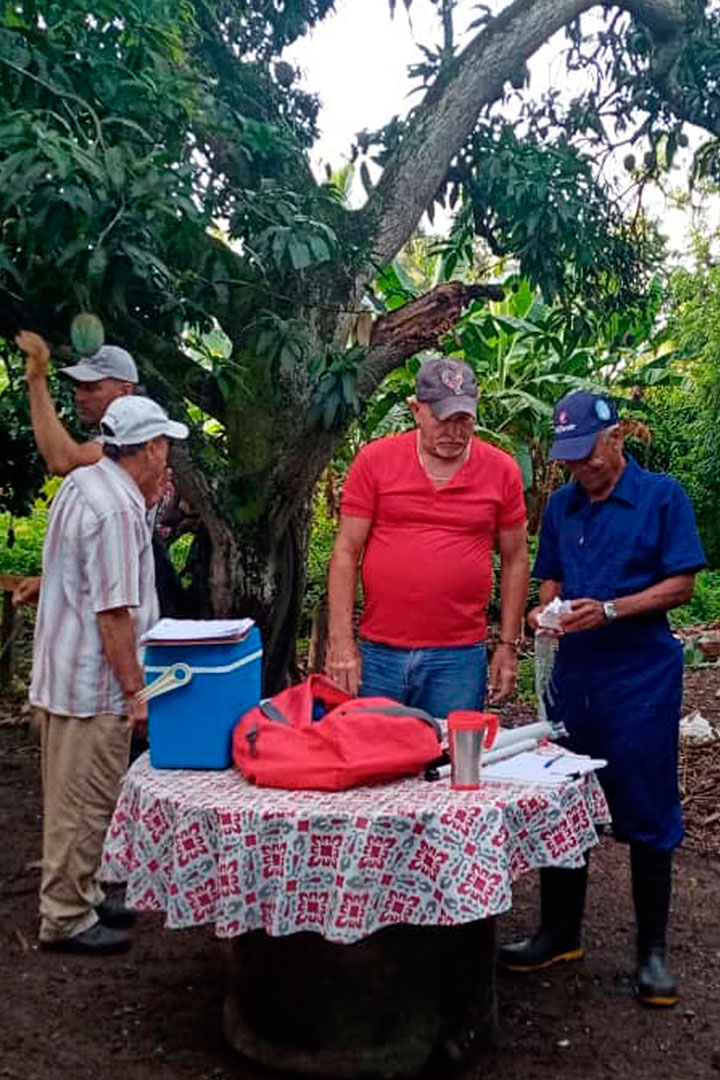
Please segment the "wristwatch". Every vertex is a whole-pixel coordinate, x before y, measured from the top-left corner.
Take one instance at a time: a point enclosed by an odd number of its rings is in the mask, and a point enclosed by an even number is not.
[[[617,608],[614,601],[605,601],[602,605],[603,612],[606,622],[614,621],[618,616]]]

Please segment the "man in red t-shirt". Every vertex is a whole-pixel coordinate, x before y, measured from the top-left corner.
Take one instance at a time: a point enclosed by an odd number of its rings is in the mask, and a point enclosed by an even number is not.
[[[418,374],[415,396],[408,401],[417,426],[413,431],[376,440],[362,448],[348,474],[343,491],[341,520],[329,569],[329,634],[326,672],[352,694],[389,696],[442,717],[455,708],[482,708],[487,684],[487,608],[492,586],[492,551],[498,546],[501,562],[501,631],[490,669],[490,700],[498,702],[511,695],[516,683],[516,651],[524,613],[528,580],[526,514],[520,469],[509,455],[474,436],[478,390],[472,370],[465,364],[442,356],[426,360]],[[353,612],[359,566],[365,597],[357,645],[353,631]]]

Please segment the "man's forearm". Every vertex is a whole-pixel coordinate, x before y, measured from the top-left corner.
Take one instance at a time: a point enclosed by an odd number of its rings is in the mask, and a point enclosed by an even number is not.
[[[80,445],[73,440],[59,420],[54,403],[50,395],[46,379],[42,377],[30,379],[28,385],[31,419],[34,437],[39,451],[49,472],[62,476],[80,465],[89,464],[100,459],[102,449],[94,444]]]
[[[539,589],[539,605],[544,608],[556,598],[562,598],[562,583],[551,579],[546,579],[541,582]]]
[[[144,686],[144,674],[137,657],[137,643],[134,622],[128,608],[118,608],[97,614],[103,648],[105,654],[125,696],[130,697]]]
[[[626,596],[615,599],[614,602],[619,618],[631,617],[658,611],[666,611],[679,606],[687,602],[692,598],[694,587],[694,574],[672,576],[642,591]]]
[[[353,637],[353,618],[357,580],[358,560],[348,552],[334,552],[330,562],[328,577],[328,635],[330,640],[337,643],[351,641]]]
[[[523,551],[510,558],[506,558],[501,560],[500,583],[501,607],[500,636],[503,641],[513,641],[521,635],[524,619],[529,579],[529,564],[527,552]]]

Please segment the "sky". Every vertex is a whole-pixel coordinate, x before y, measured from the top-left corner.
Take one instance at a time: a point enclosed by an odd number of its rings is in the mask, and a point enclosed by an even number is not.
[[[346,162],[354,135],[364,129],[374,130],[384,125],[394,114],[404,115],[418,97],[408,94],[414,84],[407,78],[407,66],[422,58],[417,45],[434,46],[441,39],[435,6],[428,0],[414,0],[408,17],[402,0],[398,0],[394,18],[390,19],[388,0],[337,0],[335,13],[327,17],[316,29],[286,52],[286,58],[302,70],[302,86],[319,94],[322,105],[319,121],[322,134],[313,151],[313,165],[320,176],[326,162],[334,169]],[[683,253],[688,247],[691,214],[674,209],[657,188],[648,199],[649,211],[660,219],[673,252]],[[559,34],[534,56],[530,64],[530,90],[536,92],[560,81],[567,82],[561,51],[564,41]],[[460,0],[455,20],[461,34],[477,13],[477,0]],[[670,177],[670,186],[686,190],[690,152],[684,153]],[[706,209],[710,225],[720,224],[718,205],[710,203]],[[364,196],[357,182],[351,200],[357,204]],[[497,10],[507,5],[503,0],[488,0],[487,6]],[[448,223],[436,215],[435,230]],[[691,146],[703,138],[691,132]]]

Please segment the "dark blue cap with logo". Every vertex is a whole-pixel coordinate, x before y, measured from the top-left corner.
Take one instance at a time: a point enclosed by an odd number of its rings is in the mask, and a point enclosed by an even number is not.
[[[582,391],[575,391],[562,398],[555,406],[553,416],[554,438],[549,455],[550,460],[562,460],[577,461],[590,455],[600,431],[614,426],[619,422],[616,406],[608,396]]]

